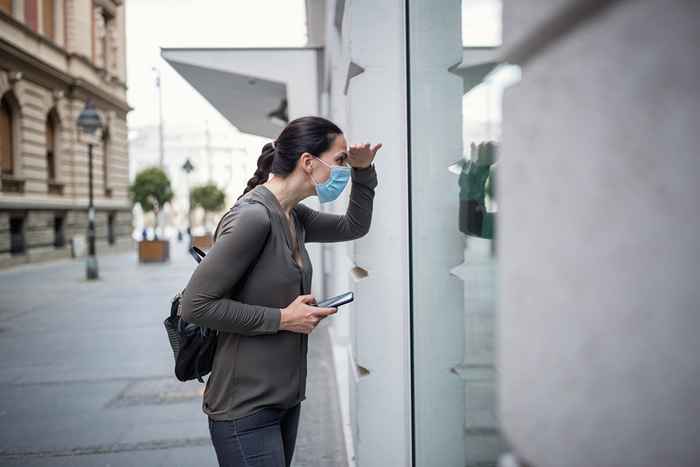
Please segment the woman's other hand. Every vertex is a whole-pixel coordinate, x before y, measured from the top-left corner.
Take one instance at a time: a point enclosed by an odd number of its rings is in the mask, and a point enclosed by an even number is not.
[[[372,163],[378,150],[382,147],[382,143],[379,143],[372,147],[371,148],[369,143],[364,144],[354,144],[350,146],[348,153],[348,162],[352,167],[361,169],[369,167]]]
[[[337,308],[328,308],[318,307],[310,305],[317,302],[312,295],[301,295],[285,308],[281,310],[281,316],[279,330],[291,331],[292,332],[307,334],[311,333],[320,320],[337,312]]]

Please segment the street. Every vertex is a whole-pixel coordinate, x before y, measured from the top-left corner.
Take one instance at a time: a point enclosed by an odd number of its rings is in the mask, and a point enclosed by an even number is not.
[[[100,280],[92,282],[85,281],[85,260],[62,260],[46,263],[25,265],[0,272],[0,434],[0,464],[31,466],[217,466],[216,457],[210,442],[205,414],[201,410],[201,395],[204,385],[195,381],[186,383],[178,382],[172,373],[173,359],[162,322],[168,313],[171,297],[186,284],[196,263],[186,252],[186,243],[171,242],[171,261],[163,264],[139,264],[135,251],[98,257]],[[301,420],[293,466],[337,466],[346,465],[332,354],[326,323],[321,323],[310,337],[307,399],[302,403]]]

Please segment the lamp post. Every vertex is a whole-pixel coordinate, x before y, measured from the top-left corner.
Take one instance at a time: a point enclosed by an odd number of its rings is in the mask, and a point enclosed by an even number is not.
[[[161,79],[161,75],[160,70],[156,67],[152,67],[152,69],[156,74],[156,79],[155,83],[158,91],[159,119],[159,167],[164,169],[164,138],[163,119],[162,96]]]
[[[189,240],[189,245],[188,250],[192,245],[191,222],[191,216],[190,189],[189,174],[195,169],[188,157],[182,167],[182,170],[186,173],[187,193],[188,200],[187,209],[187,227]]]
[[[86,268],[87,280],[98,279],[98,269],[95,244],[95,211],[93,203],[93,163],[92,156],[93,144],[92,135],[104,126],[98,114],[92,101],[88,99],[77,120],[77,125],[79,129],[88,135],[89,182],[88,232],[88,254]]]

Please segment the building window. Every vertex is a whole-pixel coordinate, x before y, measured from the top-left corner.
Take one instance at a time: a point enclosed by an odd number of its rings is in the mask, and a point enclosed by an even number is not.
[[[10,253],[14,255],[24,254],[26,250],[25,244],[24,227],[24,217],[10,217]]]
[[[0,0],[0,11],[1,11],[8,15],[12,15],[12,0]]]
[[[65,246],[65,238],[64,225],[65,217],[62,215],[54,215],[54,247],[61,248]]]
[[[60,126],[58,114],[55,108],[49,112],[46,121],[46,149],[47,177],[48,193],[62,195],[64,185],[59,181],[58,172],[60,164]]]
[[[111,174],[110,165],[110,150],[111,140],[109,130],[105,129],[102,135],[102,154],[103,176],[103,184],[105,196],[112,196],[112,190],[109,184],[109,179]]]
[[[38,31],[38,7],[37,0],[25,0],[24,4],[25,20],[26,25],[35,31]]]
[[[115,225],[116,213],[112,212],[108,214],[107,232],[108,238],[108,244],[113,245],[115,242]]]
[[[55,0],[42,0],[42,18],[43,34],[50,39],[55,41]]]
[[[101,7],[98,7],[93,10],[92,24],[93,42],[92,40],[93,52],[93,60],[96,66],[103,68],[108,71],[113,71],[111,48],[112,44],[111,37],[114,25],[114,16],[107,10]]]
[[[51,112],[46,119],[46,149],[48,181],[56,181],[56,125]]]
[[[7,94],[0,99],[0,148],[1,166],[2,174],[6,174],[10,175],[14,174],[14,117],[12,109]]]

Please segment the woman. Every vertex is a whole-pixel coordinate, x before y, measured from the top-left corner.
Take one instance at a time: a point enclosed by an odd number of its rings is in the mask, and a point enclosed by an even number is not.
[[[258,168],[234,206],[223,216],[214,234],[215,242],[190,279],[182,299],[182,319],[220,331],[211,373],[205,387],[202,406],[209,419],[209,429],[220,466],[290,466],[294,449],[301,401],[305,399],[307,336],[323,318],[337,312],[335,308],[314,307],[315,299],[311,294],[312,266],[305,246],[305,242],[336,242],[356,239],[366,234],[370,228],[374,191],[377,181],[373,160],[381,144],[372,147],[368,144],[348,146],[341,130],[330,121],[317,117],[303,117],[290,122],[275,141],[265,145],[258,160]],[[332,201],[341,194],[351,176],[352,182],[349,206],[345,215],[321,213],[298,202],[316,193],[321,203]]]

